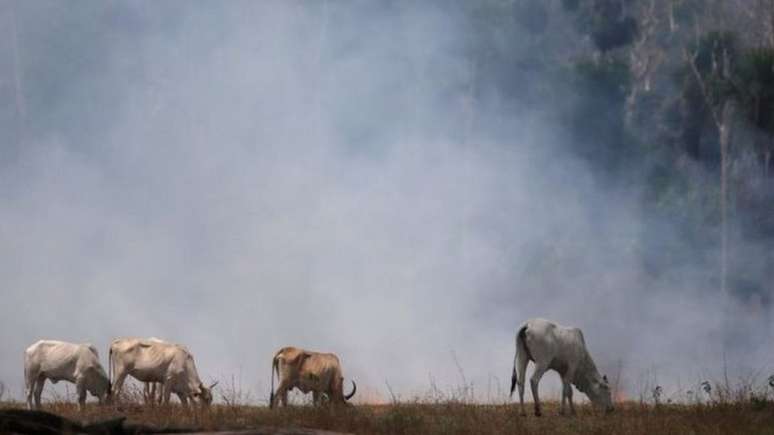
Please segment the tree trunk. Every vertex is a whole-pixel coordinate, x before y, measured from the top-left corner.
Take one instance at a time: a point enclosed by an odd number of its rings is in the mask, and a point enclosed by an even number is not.
[[[669,23],[670,33],[673,33],[678,30],[678,27],[675,18],[674,10],[675,2],[676,1],[672,0],[669,4]]]
[[[681,137],[686,153],[695,160],[699,160],[701,157],[700,149],[701,145],[702,132],[705,127],[705,122],[707,115],[705,107],[706,103],[698,98],[689,96],[683,98],[680,109],[682,117],[682,126]]]

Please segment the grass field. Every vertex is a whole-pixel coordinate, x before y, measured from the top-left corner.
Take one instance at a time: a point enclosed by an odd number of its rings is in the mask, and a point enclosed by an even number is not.
[[[623,434],[774,434],[774,402],[737,402],[718,404],[672,405],[652,406],[633,402],[619,403],[615,412],[607,415],[596,413],[588,406],[580,406],[576,417],[558,416],[558,404],[547,402],[543,417],[520,416],[516,405],[481,405],[457,403],[426,404],[414,403],[383,405],[362,405],[338,408],[298,406],[275,410],[254,406],[214,405],[208,410],[187,410],[178,405],[162,406],[103,406],[91,405],[82,414],[72,403],[55,403],[46,405],[45,410],[80,421],[92,421],[121,416],[127,416],[127,422],[150,425],[160,428],[186,428],[194,430],[232,430],[262,427],[285,428],[310,428],[364,434]],[[3,403],[0,407],[19,407],[20,403]]]

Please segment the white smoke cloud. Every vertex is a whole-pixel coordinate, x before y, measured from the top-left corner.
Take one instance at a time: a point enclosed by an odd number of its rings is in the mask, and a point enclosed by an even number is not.
[[[372,399],[387,399],[386,380],[403,398],[428,391],[432,378],[444,389],[463,383],[457,363],[482,399],[493,381],[506,388],[513,358],[513,336],[519,323],[537,315],[583,327],[594,356],[607,372],[623,361],[630,390],[643,369],[658,367],[666,380],[718,372],[719,301],[704,290],[703,268],[713,265],[689,261],[667,277],[650,278],[641,262],[647,216],[631,189],[602,188],[583,162],[561,151],[562,138],[549,123],[522,107],[518,113],[488,113],[482,103],[479,117],[501,117],[508,122],[465,141],[467,63],[458,49],[465,41],[458,15],[429,5],[258,2],[217,4],[204,2],[170,6],[147,3],[126,4],[99,35],[102,59],[77,76],[49,78],[68,92],[50,97],[58,115],[30,138],[30,143],[0,176],[0,273],[4,295],[0,311],[0,379],[18,393],[22,389],[22,349],[39,338],[94,342],[106,354],[110,339],[121,336],[156,336],[186,344],[194,353],[203,379],[242,375],[244,386],[260,399],[267,395],[271,355],[284,344],[338,352],[346,371]],[[19,9],[22,24],[56,19],[45,8]],[[79,57],[79,49],[62,54],[44,44],[29,56]],[[665,227],[663,237],[680,237]]]

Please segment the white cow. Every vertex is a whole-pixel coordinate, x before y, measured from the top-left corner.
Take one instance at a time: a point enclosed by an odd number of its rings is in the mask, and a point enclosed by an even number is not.
[[[111,390],[109,379],[99,361],[98,352],[92,344],[79,344],[50,340],[40,340],[26,349],[25,354],[24,374],[28,408],[33,409],[33,394],[35,402],[35,408],[41,408],[41,395],[46,379],[50,379],[54,384],[63,379],[75,384],[80,408],[84,409],[87,391],[99,399],[100,404],[109,399]]]
[[[522,415],[526,415],[524,408],[524,388],[526,367],[529,361],[533,361],[535,366],[530,382],[534,403],[535,415],[540,416],[541,410],[538,392],[538,385],[543,374],[550,369],[557,371],[561,377],[563,388],[560,413],[565,414],[565,400],[569,401],[570,411],[575,415],[575,409],[572,400],[572,384],[580,391],[586,394],[594,405],[603,408],[608,412],[613,410],[610,390],[606,376],[600,376],[595,364],[587,349],[581,329],[561,326],[544,319],[529,319],[516,333],[516,348],[510,394],[513,395],[515,385],[518,384],[521,410]]]
[[[208,387],[204,386],[200,379],[191,353],[183,346],[154,339],[124,338],[114,340],[111,344],[109,357],[110,367],[114,377],[115,395],[118,396],[126,377],[130,375],[141,382],[150,383],[162,383],[162,400],[165,404],[169,402],[170,396],[174,392],[183,404],[187,406],[189,398],[197,400],[203,405],[209,405],[212,401],[211,389],[215,386],[217,382]]]

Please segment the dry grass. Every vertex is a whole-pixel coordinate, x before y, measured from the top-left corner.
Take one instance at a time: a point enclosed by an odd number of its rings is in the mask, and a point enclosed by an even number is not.
[[[91,405],[81,414],[73,403],[48,403],[46,410],[81,421],[91,421],[126,415],[130,423],[149,424],[158,427],[176,427],[207,430],[245,429],[258,427],[295,428],[303,427],[366,434],[633,434],[774,434],[774,402],[743,401],[728,403],[654,406],[630,402],[620,404],[612,415],[595,414],[588,406],[580,406],[577,417],[558,416],[557,403],[548,403],[543,417],[520,417],[516,405],[480,405],[452,402],[437,404],[407,403],[374,406],[364,405],[337,408],[300,406],[274,410],[256,406],[214,405],[210,410],[185,409],[178,405],[162,406],[129,405],[117,407]],[[0,407],[16,407],[22,404],[5,402]]]

